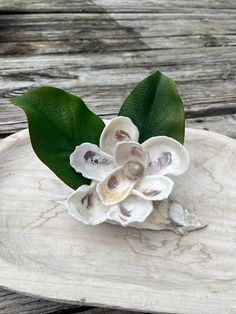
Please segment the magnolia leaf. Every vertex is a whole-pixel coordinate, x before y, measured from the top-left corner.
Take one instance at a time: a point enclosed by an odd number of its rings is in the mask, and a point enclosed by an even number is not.
[[[33,149],[41,161],[47,165],[58,177],[68,185],[75,189],[84,184],[88,184],[89,180],[85,178],[71,167],[69,158],[75,147],[84,142],[88,142],[98,144],[101,133],[105,125],[103,121],[99,117],[89,110],[81,98],[54,87],[40,87],[24,94],[24,95],[11,99],[11,102],[24,110],[27,116],[30,136]]]
[[[175,84],[174,81],[158,71],[149,76],[139,83],[128,96],[124,102],[119,112],[119,115],[129,117],[138,128],[140,133],[139,142],[141,143],[147,139],[154,136],[164,135],[175,139],[181,143],[184,143],[184,135],[185,127],[184,110],[183,105]]]

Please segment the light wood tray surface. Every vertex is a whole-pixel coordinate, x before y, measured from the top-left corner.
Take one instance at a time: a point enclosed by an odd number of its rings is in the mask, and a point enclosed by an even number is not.
[[[59,301],[129,309],[148,312],[179,313],[236,313],[236,271],[235,267],[236,255],[236,141],[213,132],[187,129],[186,136],[186,146],[191,153],[192,164],[188,173],[176,180],[173,198],[187,207],[192,208],[209,223],[208,227],[183,237],[167,231],[158,232],[128,228],[107,224],[91,227],[82,225],[70,217],[64,207],[64,201],[71,191],[49,170],[37,158],[32,151],[27,130],[14,134],[0,142],[0,284],[7,288],[28,294]]]

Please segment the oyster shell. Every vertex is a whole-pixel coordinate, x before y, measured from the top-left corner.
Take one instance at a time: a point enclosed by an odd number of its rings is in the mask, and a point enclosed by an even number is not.
[[[107,220],[107,212],[109,208],[102,204],[96,192],[96,182],[92,182],[90,186],[86,185],[80,186],[75,192],[70,195],[65,204],[65,205],[68,210],[69,214],[79,221],[87,225],[95,225],[103,222]]]
[[[148,173],[153,174],[163,175],[167,174],[178,175],[183,174],[188,168],[190,164],[190,159],[188,151],[180,143],[173,139],[165,136],[160,136],[156,137],[153,137],[145,141],[142,145],[143,149],[149,152],[149,156],[150,160],[148,167]]]
[[[145,199],[141,200],[136,196],[134,195],[130,195],[123,201],[118,204],[111,206],[111,207],[107,215],[107,219],[115,220],[116,221],[121,224],[121,225],[126,226],[134,221],[142,222],[149,216],[153,209],[153,205],[151,201],[143,200]]]
[[[114,154],[114,159],[117,165],[123,165],[130,161],[140,163],[145,167],[146,167],[148,158],[148,154],[144,151],[142,147],[139,143],[132,141],[128,142],[125,142],[117,143],[115,147]]]
[[[106,205],[112,205],[120,202],[126,198],[130,193],[134,186],[136,182],[136,181],[132,180],[124,174],[124,167],[120,167],[116,169],[105,178],[102,182],[98,183],[97,188],[97,192],[102,202]]]
[[[138,196],[147,200],[151,200],[155,201],[158,200],[162,200],[168,197],[170,194],[172,190],[174,183],[172,180],[167,177],[155,175],[150,175],[152,176],[146,176],[143,178],[137,183],[132,191],[132,194],[134,194]]]
[[[117,142],[128,141],[138,141],[139,136],[139,132],[138,129],[129,118],[120,116],[113,119],[107,124],[102,133],[100,139],[100,145],[99,145],[102,150],[107,153],[113,155],[114,148]]]
[[[113,157],[108,154],[103,152],[99,147],[93,144],[89,143],[84,143],[76,147],[75,151],[71,154],[70,159],[70,163],[73,168],[78,172],[82,173],[83,176],[87,178],[99,181],[103,180],[114,168]]]

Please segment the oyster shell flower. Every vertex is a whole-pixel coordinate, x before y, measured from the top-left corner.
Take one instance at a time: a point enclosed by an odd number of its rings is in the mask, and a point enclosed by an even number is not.
[[[70,195],[65,204],[72,216],[85,224],[94,225],[101,223],[107,220],[114,220],[124,226],[136,222],[143,222],[153,211],[153,202],[162,200],[167,198],[171,192],[174,184],[172,180],[166,176],[167,174],[176,175],[182,174],[188,169],[190,161],[189,155],[186,149],[179,143],[171,138],[163,136],[152,137],[141,144],[138,144],[139,132],[137,128],[129,118],[120,116],[110,120],[108,124],[103,131],[100,138],[100,147],[90,143],[84,143],[77,147],[70,157],[71,166],[85,177],[92,180],[90,185],[82,185],[75,192]]]

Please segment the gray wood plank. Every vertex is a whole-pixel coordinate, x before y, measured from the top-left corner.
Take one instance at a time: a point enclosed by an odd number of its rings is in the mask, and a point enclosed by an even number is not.
[[[66,1],[60,0],[51,0],[50,2],[46,0],[33,0],[29,1],[25,0],[16,0],[12,1],[6,0],[0,0],[0,10],[6,12],[78,12],[97,12],[100,6],[101,7],[109,12],[181,12],[183,11],[188,12],[192,12],[193,10],[207,12],[219,9],[227,11],[231,11],[236,9],[236,4],[234,0],[228,0],[226,1],[222,0],[214,1],[210,0],[202,1],[194,0],[190,1],[186,0],[167,0],[169,1],[161,0],[152,0],[148,1],[144,0],[133,0],[129,1],[121,0],[114,1],[108,0],[96,0],[92,1],[88,0],[84,1],[70,0]]]
[[[175,79],[186,109],[187,117],[194,117],[206,115],[231,114],[236,112],[235,78],[236,58],[236,50],[232,47],[220,47],[215,49],[209,47],[196,50],[192,49],[190,54],[189,49],[176,49],[170,56],[165,50],[155,51],[123,52],[94,54],[95,53],[68,55],[64,57],[57,55],[31,56],[25,57],[0,57],[0,69],[1,73],[0,84],[1,96],[0,125],[22,122],[22,115],[18,116],[17,109],[9,105],[9,98],[37,86],[50,85],[59,87],[81,96],[94,111],[100,115],[117,113],[125,97],[137,83],[150,73],[158,69]],[[15,115],[16,120],[13,121],[9,113]],[[174,60],[170,59],[172,54],[176,56]]]
[[[186,36],[184,35],[167,37],[163,36],[159,36],[147,37],[139,39],[135,35],[131,36],[124,36],[121,38],[115,36],[107,38],[100,38],[99,35],[88,38],[83,32],[80,37],[76,36],[68,40],[62,39],[58,40],[40,39],[36,41],[28,41],[26,37],[22,37],[19,44],[18,37],[9,42],[5,41],[4,44],[0,44],[0,56],[8,55],[15,56],[31,54],[32,55],[55,54],[72,54],[79,53],[96,52],[100,53],[105,52],[128,51],[171,49],[192,48],[196,49],[206,47],[219,47],[236,46],[236,36],[233,34],[223,34],[219,35],[215,34],[211,35],[192,35]]]
[[[189,119],[186,120],[186,127],[189,127],[197,129],[201,129],[203,130],[216,132],[233,138],[236,139],[236,114],[231,114],[233,115],[223,115],[204,117]]]
[[[231,114],[227,115],[205,116],[196,118],[192,118],[186,119],[186,127],[212,131],[213,132],[217,132],[230,137],[236,139],[236,114]],[[4,137],[11,134],[21,130],[28,126],[25,118],[23,123],[4,124],[0,125],[0,136]],[[101,117],[108,119],[113,117],[116,115],[104,115]],[[23,118],[24,116],[23,112],[22,114]]]
[[[180,36],[207,35],[214,34],[218,35],[222,34],[235,35],[235,19],[236,11],[229,14],[222,13],[220,9],[211,14],[195,13],[189,14],[181,13],[167,13],[163,14],[157,13],[145,14],[147,13],[116,13],[108,14],[104,13],[72,14],[21,14],[1,15],[1,19],[0,26],[3,32],[1,35],[1,41],[20,41],[24,35],[30,36],[24,39],[28,41],[35,40],[57,40],[61,39],[63,40],[95,37],[97,33],[102,38],[106,38],[121,37],[125,35],[122,31],[127,30],[126,36],[131,38],[135,36],[129,28],[135,29],[142,37],[146,38],[174,36]],[[83,32],[87,29],[87,33]]]
[[[212,14],[182,14],[178,13],[172,14],[123,14],[100,14],[96,13],[90,14],[27,14],[1,15],[0,24],[2,31],[0,35],[0,42],[5,43],[0,45],[0,55],[25,55],[59,53],[99,52],[120,51],[131,51],[157,49],[174,49],[212,47],[231,47],[236,45],[235,25],[236,13],[224,14],[219,11]]]

